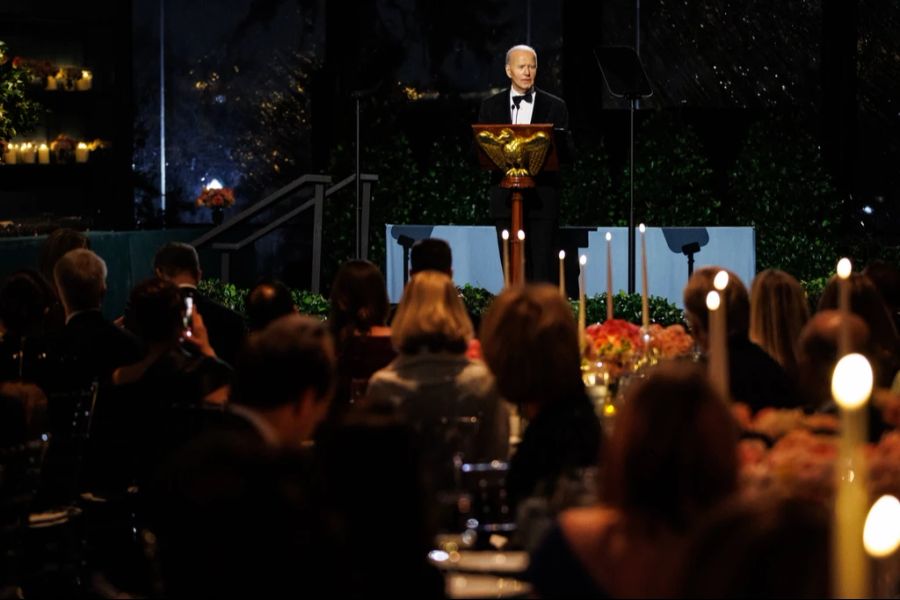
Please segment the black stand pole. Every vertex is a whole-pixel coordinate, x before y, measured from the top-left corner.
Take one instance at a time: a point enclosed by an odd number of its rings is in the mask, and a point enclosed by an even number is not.
[[[634,122],[639,100],[652,95],[652,88],[637,54],[634,49],[625,47],[600,47],[594,51],[608,90],[613,97],[627,99],[629,103],[629,210],[628,233],[628,283],[627,288],[629,293],[635,293],[636,267],[636,231],[634,202],[635,132]],[[639,18],[639,2],[637,8],[636,18]],[[640,42],[636,34],[636,48]]]
[[[634,207],[634,155],[635,141],[634,126],[635,112],[637,99],[632,98],[630,102],[630,129],[629,184],[630,191],[629,210],[628,237],[628,293],[631,294],[635,292],[636,268],[636,245]]]
[[[361,255],[360,241],[361,237],[361,183],[360,176],[361,172],[360,151],[360,96],[356,95],[356,135],[355,144],[356,148],[355,173],[356,203],[356,209],[355,213],[356,217],[355,234],[355,258],[359,259]]]

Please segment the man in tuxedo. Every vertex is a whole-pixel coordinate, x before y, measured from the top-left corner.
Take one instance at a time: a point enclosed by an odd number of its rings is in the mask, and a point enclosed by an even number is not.
[[[485,100],[481,106],[478,119],[479,123],[492,124],[553,124],[555,131],[557,147],[567,148],[568,112],[565,101],[534,86],[537,70],[537,53],[532,47],[518,44],[507,51],[505,70],[511,84],[509,88]],[[560,179],[557,173],[541,173],[536,178],[536,188],[524,192],[524,221],[526,233],[526,269],[530,280],[552,282],[554,274],[553,261],[557,247]],[[504,229],[511,229],[510,190],[498,187],[503,174],[495,173],[491,194],[491,210],[498,234]]]
[[[207,330],[210,344],[218,357],[230,365],[234,365],[239,351],[246,335],[246,328],[243,318],[237,313],[199,292],[197,288],[202,276],[197,250],[189,244],[177,242],[169,242],[157,251],[154,261],[155,275],[161,279],[170,281],[178,285],[184,298],[192,297],[195,307],[203,319]]]
[[[76,249],[67,253],[54,265],[53,274],[65,315],[65,327],[59,335],[57,350],[63,365],[62,378],[57,383],[68,390],[91,384],[91,380],[107,381],[116,368],[139,361],[144,354],[140,343],[135,336],[107,321],[100,312],[101,306],[106,290],[107,267],[103,259],[89,249]]]
[[[307,443],[326,414],[334,390],[336,363],[333,344],[326,325],[310,317],[293,314],[278,318],[250,337],[239,358],[235,394],[218,421],[178,452],[163,471],[150,504],[157,511],[151,515],[159,541],[160,557],[167,596],[227,596],[249,594],[253,596],[325,595],[325,585],[337,586],[337,582],[325,575],[335,552],[329,551],[324,512],[328,508],[320,498],[323,483],[318,479],[317,448]]]

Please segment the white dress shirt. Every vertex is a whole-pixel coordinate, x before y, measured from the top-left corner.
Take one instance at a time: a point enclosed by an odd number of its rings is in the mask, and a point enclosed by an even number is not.
[[[532,97],[532,103],[521,100],[517,110],[512,99],[513,96],[523,95],[514,91],[511,86],[509,96],[509,101],[511,120],[511,124],[531,124],[534,104],[536,100],[536,92],[533,87],[531,91]]]

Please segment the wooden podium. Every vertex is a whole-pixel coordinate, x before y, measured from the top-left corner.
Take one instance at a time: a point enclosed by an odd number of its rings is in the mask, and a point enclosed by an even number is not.
[[[535,187],[534,177],[542,171],[557,171],[559,167],[553,136],[553,124],[473,124],[472,128],[479,150],[479,160],[482,167],[489,170],[499,170],[505,174],[499,186],[511,190],[511,216],[510,237],[512,241],[511,255],[509,263],[509,280],[512,285],[525,283],[525,274],[523,268],[524,244],[518,241],[517,232],[524,231],[523,212],[523,190]]]

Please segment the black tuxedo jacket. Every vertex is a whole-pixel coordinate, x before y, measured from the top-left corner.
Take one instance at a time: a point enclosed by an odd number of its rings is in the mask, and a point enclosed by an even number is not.
[[[525,194],[525,218],[530,219],[542,219],[557,220],[559,211],[559,197],[560,179],[558,173],[540,173],[536,179],[537,187],[531,192]],[[534,104],[531,121],[532,124],[551,123],[555,128],[568,131],[569,122],[567,106],[563,100],[543,90],[536,88],[533,100]],[[479,113],[478,122],[484,124],[511,124],[511,114],[509,102],[509,88],[483,101]],[[508,219],[510,215],[510,191],[500,188],[498,184],[503,175],[497,171],[494,176],[491,198],[491,211],[494,219]],[[570,155],[569,148],[570,143],[566,132],[563,139],[556,138],[557,148],[566,156]]]
[[[210,344],[216,353],[217,357],[233,366],[246,335],[246,326],[241,315],[200,293],[196,288],[182,287],[181,291],[184,296],[191,295],[194,299],[195,305],[202,318],[207,329]]]
[[[73,316],[57,336],[56,345],[57,353],[62,364],[63,381],[58,382],[70,389],[90,383],[92,379],[97,378],[102,382],[108,381],[112,373],[116,368],[139,361],[143,356],[143,349],[139,340],[131,333],[111,323],[98,310],[79,313]]]

